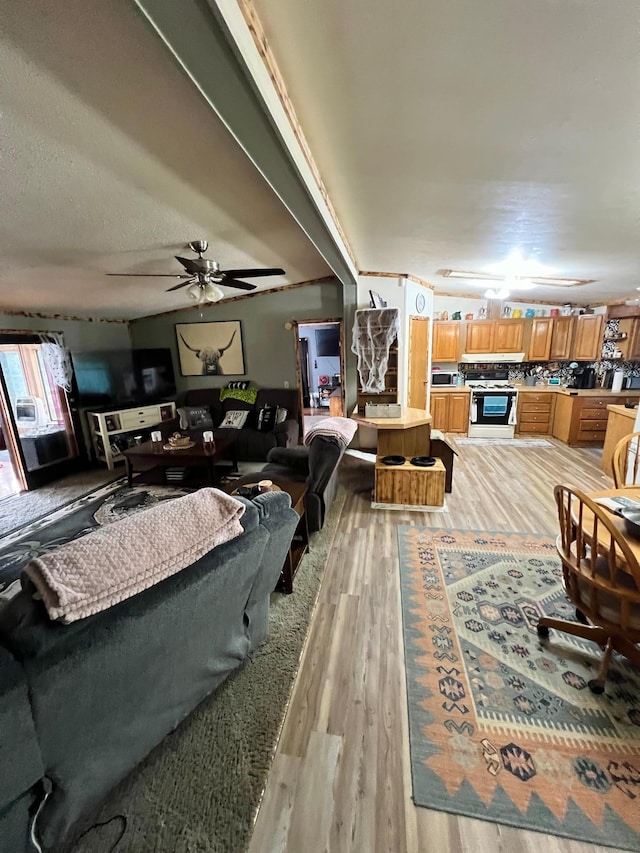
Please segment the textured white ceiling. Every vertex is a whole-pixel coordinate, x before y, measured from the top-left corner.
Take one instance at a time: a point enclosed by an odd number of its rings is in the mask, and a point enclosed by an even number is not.
[[[91,4],[77,0],[0,0],[1,35],[0,50],[0,308],[129,318],[181,307],[189,302],[183,291],[167,294],[171,279],[107,278],[105,272],[184,272],[172,255],[182,254],[187,241],[202,237],[210,240],[208,256],[217,259],[223,268],[282,266],[287,276],[253,280],[261,289],[328,275],[329,268],[128,0],[105,0]],[[244,292],[228,288],[229,297]]]
[[[415,0],[392,4],[385,0],[254,0],[326,186],[362,269],[413,273],[450,292],[473,292],[483,287],[439,278],[436,270],[445,267],[479,270],[506,257],[515,246],[553,268],[558,275],[597,279],[595,284],[570,290],[541,288],[526,293],[527,298],[583,302],[635,296],[640,280],[640,3],[621,0]]]

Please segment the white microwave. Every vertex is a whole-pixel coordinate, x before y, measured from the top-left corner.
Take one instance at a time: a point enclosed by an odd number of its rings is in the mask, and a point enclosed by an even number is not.
[[[452,386],[456,385],[458,373],[456,372],[438,370],[436,371],[432,371],[431,378],[431,386]]]

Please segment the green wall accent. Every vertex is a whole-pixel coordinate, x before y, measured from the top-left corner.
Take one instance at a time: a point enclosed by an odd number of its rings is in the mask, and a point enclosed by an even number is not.
[[[233,376],[206,377],[180,376],[175,324],[241,320],[246,371],[245,378],[251,379],[260,387],[282,387],[286,380],[291,388],[296,388],[296,373],[294,331],[283,328],[286,322],[343,317],[343,286],[337,282],[269,292],[236,302],[220,303],[189,311],[178,311],[151,318],[130,321],[130,327],[133,347],[170,347],[173,354],[178,394],[183,394],[186,390],[207,387],[223,387]],[[350,332],[348,328],[347,339],[350,346]]]
[[[59,331],[63,333],[66,346],[72,351],[111,349],[116,350],[128,349],[131,345],[129,334],[129,325],[125,322],[109,322],[82,320],[67,320],[55,318],[26,317],[0,314],[0,331],[18,330],[41,331]]]

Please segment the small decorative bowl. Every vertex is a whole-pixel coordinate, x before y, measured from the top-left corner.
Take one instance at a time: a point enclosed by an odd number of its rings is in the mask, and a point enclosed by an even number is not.
[[[177,448],[184,447],[188,447],[191,443],[191,438],[183,436],[178,433],[174,433],[168,440],[168,443],[173,447]]]

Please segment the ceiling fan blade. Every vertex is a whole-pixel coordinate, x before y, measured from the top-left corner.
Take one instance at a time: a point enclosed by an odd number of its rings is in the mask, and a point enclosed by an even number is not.
[[[192,259],[184,258],[180,256],[174,256],[176,260],[178,260],[190,274],[196,274],[200,269],[197,263],[197,259]]]
[[[263,268],[261,269],[239,269],[227,270],[221,271],[226,275],[232,277],[240,276],[245,277],[258,277],[278,275],[284,275],[285,271],[280,268]]]
[[[190,284],[197,282],[197,278],[192,277],[188,277],[186,281],[183,281],[178,284],[169,288],[164,292],[171,292],[187,286]]]
[[[241,289],[250,291],[256,289],[256,285],[241,281],[233,278],[228,278],[226,277],[218,283],[223,286],[233,287]]]
[[[106,273],[107,276],[132,277],[160,277],[183,278],[191,278],[191,275],[173,274],[154,274],[148,273],[138,274],[116,273]]]

